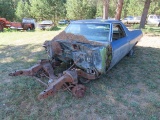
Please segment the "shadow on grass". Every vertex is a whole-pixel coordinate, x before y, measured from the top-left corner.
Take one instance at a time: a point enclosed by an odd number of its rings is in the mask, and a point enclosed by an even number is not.
[[[14,46],[8,45],[8,46],[0,45],[0,72],[1,76],[0,83],[0,99],[1,103],[0,114],[0,119],[42,119],[62,119],[84,119],[83,116],[85,116],[85,119],[118,119],[156,119],[160,118],[159,110],[160,106],[160,78],[159,73],[160,69],[159,65],[160,61],[160,49],[148,47],[141,47],[137,46],[135,50],[135,54],[132,58],[126,57],[124,58],[105,75],[101,76],[98,80],[94,80],[87,84],[86,85],[88,89],[84,98],[80,99],[76,99],[66,92],[61,92],[57,93],[54,97],[50,97],[44,100],[40,101],[37,100],[37,96],[44,88],[35,81],[30,77],[12,77],[8,76],[8,73],[18,69],[28,68],[35,64],[37,60],[47,58],[44,49],[38,50],[38,48],[41,48],[41,45],[30,45]]]
[[[2,69],[6,69],[10,66],[9,70],[10,69],[14,69],[18,67],[19,67],[24,64],[24,66],[29,64],[32,63],[37,62],[38,59],[41,59],[45,53],[45,51],[42,47],[41,45],[21,45],[17,46],[5,45],[0,45],[0,52],[1,50],[0,57],[1,61],[0,66],[0,70]],[[13,66],[15,67],[12,67]]]

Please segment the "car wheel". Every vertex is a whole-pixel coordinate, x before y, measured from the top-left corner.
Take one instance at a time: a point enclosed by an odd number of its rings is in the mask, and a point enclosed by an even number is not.
[[[0,22],[0,32],[3,32],[3,26]]]
[[[128,57],[132,57],[134,54],[134,46],[128,53],[127,55]]]
[[[28,31],[32,30],[31,29],[30,26],[27,30]]]

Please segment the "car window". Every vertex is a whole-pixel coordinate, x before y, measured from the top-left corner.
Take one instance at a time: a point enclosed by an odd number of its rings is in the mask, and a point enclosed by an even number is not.
[[[42,21],[41,24],[52,24],[52,21]]]
[[[122,24],[116,23],[114,24],[113,25],[113,29],[112,38],[113,42],[115,40],[117,40],[126,36],[126,35],[122,26],[120,25]]]
[[[153,16],[150,16],[151,19],[153,19]]]
[[[35,19],[25,18],[23,18],[22,21],[22,23],[35,23]]]
[[[66,32],[67,33],[80,34],[80,25],[76,24],[72,24],[72,26],[67,26],[69,27],[65,30]]]
[[[157,17],[155,16],[153,16],[153,19],[157,19]]]
[[[110,25],[111,24],[106,24],[90,23],[72,23],[66,28],[65,32],[68,33],[70,33],[78,35],[81,35],[85,37],[86,39],[94,41],[102,41],[104,42],[109,41]]]

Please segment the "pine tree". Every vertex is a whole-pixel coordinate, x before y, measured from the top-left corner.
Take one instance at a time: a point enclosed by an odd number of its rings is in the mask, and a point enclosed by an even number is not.
[[[67,0],[66,4],[67,16],[69,19],[87,19],[94,18],[96,13],[96,4],[95,6],[94,1],[86,0]]]
[[[23,18],[25,17],[25,13],[24,9],[25,5],[23,1],[19,1],[17,6],[16,13],[17,18],[19,21]]]

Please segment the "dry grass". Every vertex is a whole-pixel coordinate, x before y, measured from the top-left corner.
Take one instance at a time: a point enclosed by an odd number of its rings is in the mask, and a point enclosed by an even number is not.
[[[4,33],[0,33],[0,73],[1,77],[0,82],[0,119],[11,120],[34,119],[45,120],[82,120],[80,119],[89,120],[160,120],[160,37],[158,36],[154,37],[145,35],[136,47],[135,51],[135,55],[131,58],[127,57],[123,58],[118,64],[105,75],[98,79],[91,82],[86,85],[88,89],[84,98],[80,99],[76,99],[66,92],[61,92],[57,93],[55,97],[50,97],[44,100],[38,101],[37,95],[45,88],[29,77],[9,77],[8,73],[17,69],[27,68],[35,64],[37,60],[43,58],[48,58],[41,46],[44,41],[52,39],[59,31],[55,32],[55,31],[42,32],[20,32]]]

